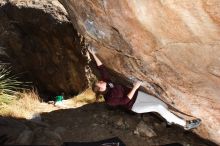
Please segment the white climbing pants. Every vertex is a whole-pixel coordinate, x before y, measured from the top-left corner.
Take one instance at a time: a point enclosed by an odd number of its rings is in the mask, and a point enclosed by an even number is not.
[[[180,125],[184,127],[186,125],[186,121],[180,118],[169,111],[167,106],[164,102],[153,96],[145,93],[141,91],[138,91],[137,99],[136,100],[131,110],[137,113],[142,113],[155,112],[161,115],[167,122],[176,124]]]

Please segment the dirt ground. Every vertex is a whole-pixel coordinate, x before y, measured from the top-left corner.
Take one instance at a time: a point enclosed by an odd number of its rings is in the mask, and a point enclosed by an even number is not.
[[[200,138],[191,131],[185,131],[183,128],[176,125],[168,126],[162,118],[154,113],[138,114],[133,113],[119,109],[115,109],[108,107],[101,99],[99,102],[95,102],[94,93],[87,89],[86,91],[75,97],[63,101],[62,108],[44,102],[40,102],[37,95],[33,94],[28,94],[13,104],[4,107],[5,111],[5,115],[0,115],[0,145],[1,143],[1,137],[6,138],[6,144],[45,145],[60,145],[65,142],[86,142],[97,141],[117,137],[121,139],[127,146],[157,146],[172,143],[179,143],[185,146],[215,146],[215,144]]]
[[[149,146],[166,144],[171,143],[180,143],[186,146],[210,146],[214,144],[209,143],[198,137],[190,131],[184,131],[181,127],[175,126],[167,126],[164,121],[153,114],[146,114],[140,115],[131,113],[118,109],[111,109],[107,107],[104,103],[93,103],[78,108],[72,109],[66,109],[56,110],[49,113],[44,113],[41,115],[43,121],[53,127],[61,127],[64,129],[62,137],[62,142],[79,142],[96,141],[106,139],[113,137],[118,137],[128,146]],[[137,126],[141,121],[142,121],[154,131],[156,132],[157,136],[149,138],[145,136],[135,135],[134,132]]]

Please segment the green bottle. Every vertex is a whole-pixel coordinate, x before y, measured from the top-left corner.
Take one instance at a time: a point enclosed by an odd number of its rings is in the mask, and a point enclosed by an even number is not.
[[[64,97],[64,93],[61,93],[61,95],[56,96],[56,102],[61,102],[62,101]]]

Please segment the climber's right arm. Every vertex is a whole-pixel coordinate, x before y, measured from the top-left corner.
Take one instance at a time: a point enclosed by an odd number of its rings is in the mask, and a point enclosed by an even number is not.
[[[130,99],[132,99],[137,89],[141,86],[142,82],[143,81],[136,81],[138,82],[134,83],[134,85],[130,92],[128,93],[127,97]]]
[[[101,66],[102,64],[102,63],[98,57],[97,57],[95,52],[91,49],[90,48],[88,49],[89,51],[92,55],[95,60],[95,61],[97,65],[97,66]]]
[[[97,65],[97,69],[98,69],[101,76],[101,79],[104,81],[110,81],[111,79],[109,74],[106,68],[100,60],[96,55],[96,53],[94,52],[95,51],[89,48],[88,50],[92,55],[95,60],[95,61]]]

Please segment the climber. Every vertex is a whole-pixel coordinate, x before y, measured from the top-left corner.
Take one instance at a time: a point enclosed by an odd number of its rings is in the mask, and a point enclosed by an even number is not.
[[[100,60],[96,55],[96,53],[93,49],[89,48],[88,50],[93,57],[97,65],[97,67],[101,75],[101,80],[97,81],[93,86],[93,91],[97,94],[102,94],[104,97],[106,103],[111,106],[120,106],[132,111],[136,113],[142,113],[155,112],[162,116],[167,122],[169,124],[177,124],[183,127],[184,127],[185,130],[189,130],[197,127],[200,125],[201,121],[200,119],[186,120],[180,118],[172,113],[168,110],[168,106],[162,101],[155,97],[138,90],[142,83],[141,81],[136,81],[138,82],[134,83],[133,88],[130,88],[123,85],[114,83],[112,82],[108,73],[105,67]]]

